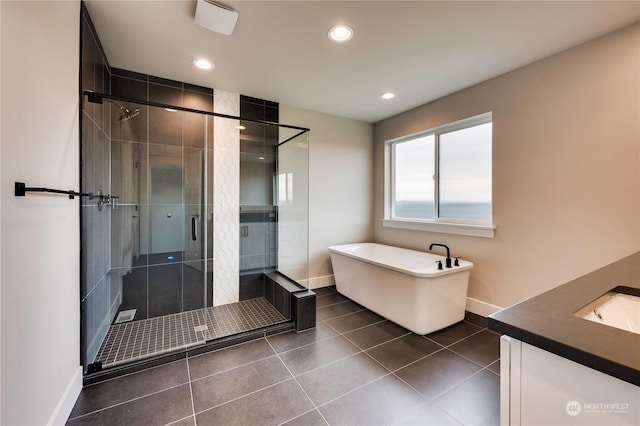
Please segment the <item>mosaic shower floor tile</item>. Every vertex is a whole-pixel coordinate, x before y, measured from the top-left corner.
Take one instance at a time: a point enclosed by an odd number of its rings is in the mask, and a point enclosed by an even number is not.
[[[112,325],[96,357],[95,362],[102,362],[104,368],[173,351],[184,349],[204,343],[210,340],[264,327],[286,321],[285,317],[263,297],[233,303],[131,322]]]

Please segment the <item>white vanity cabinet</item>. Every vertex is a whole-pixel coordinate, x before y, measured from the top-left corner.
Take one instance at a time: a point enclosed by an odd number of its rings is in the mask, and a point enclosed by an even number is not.
[[[501,425],[601,425],[605,426],[626,425],[640,426],[640,387],[508,336],[502,336],[501,341],[501,392]]]

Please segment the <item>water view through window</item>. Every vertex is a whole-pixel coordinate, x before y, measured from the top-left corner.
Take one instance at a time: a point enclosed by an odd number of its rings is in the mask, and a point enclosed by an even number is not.
[[[433,177],[435,168],[434,155],[435,139],[434,134],[404,142],[394,145],[395,155],[394,179],[396,200],[395,205],[395,216],[404,218],[433,219],[434,215],[434,182]]]
[[[464,222],[469,221],[487,223],[492,220],[492,124],[490,115],[476,120],[472,120],[465,126],[458,123],[440,128],[428,133],[406,138],[392,143],[393,154],[392,159],[393,217],[400,219],[419,219],[423,220],[446,219]]]
[[[486,123],[481,125],[441,134],[439,138],[439,217],[444,218],[479,220],[491,220],[491,200],[492,196],[491,177],[491,145],[492,123]]]
[[[490,202],[459,202],[443,203],[441,202],[439,206],[439,216],[443,218],[454,218],[470,220],[474,220],[491,219],[492,207]],[[434,206],[433,202],[412,201],[396,201],[395,206],[395,218],[418,219],[432,219],[434,215]]]

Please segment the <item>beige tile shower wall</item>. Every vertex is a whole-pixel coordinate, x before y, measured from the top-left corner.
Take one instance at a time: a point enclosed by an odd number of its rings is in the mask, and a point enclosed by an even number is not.
[[[431,241],[449,244],[454,253],[475,262],[470,281],[469,297],[494,305],[505,307],[545,291],[640,249],[640,26],[636,25],[563,52],[376,124],[375,129],[375,241],[425,251]],[[493,111],[493,179],[495,238],[487,239],[383,228],[384,144],[386,140],[489,111]]]
[[[328,249],[331,245],[372,240],[373,176],[373,128],[372,124],[297,108],[280,105],[280,119],[282,123],[301,126],[310,128],[309,140],[309,284],[311,288],[334,284]]]
[[[239,165],[240,165],[238,121],[225,118],[215,117],[214,122],[213,159],[213,291],[213,305],[216,306],[239,301]],[[240,110],[239,94],[214,90],[214,112],[235,116],[239,116]]]

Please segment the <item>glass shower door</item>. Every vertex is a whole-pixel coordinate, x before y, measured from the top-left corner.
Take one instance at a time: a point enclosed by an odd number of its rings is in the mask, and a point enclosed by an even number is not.
[[[206,149],[200,148],[183,147],[184,179],[183,187],[184,191],[184,245],[183,282],[183,311],[207,307],[207,294],[212,291],[211,287],[212,283],[209,278],[207,237],[211,237],[206,219],[207,191],[207,163]]]
[[[134,320],[153,318],[207,307],[207,291],[211,292],[211,281],[207,272],[207,238],[212,238],[205,219],[207,196],[207,116],[150,106],[144,108],[139,116],[116,124],[121,128],[113,134],[125,138],[134,134],[136,140],[114,139],[112,143],[112,182],[114,194],[121,193],[121,204],[113,211],[112,244],[112,264],[122,278],[122,303],[119,311],[136,309]],[[150,121],[148,126],[133,122],[138,119]],[[162,130],[161,126],[172,126],[171,130]],[[131,126],[136,126],[138,131],[132,131]],[[144,128],[150,129],[140,136]]]

